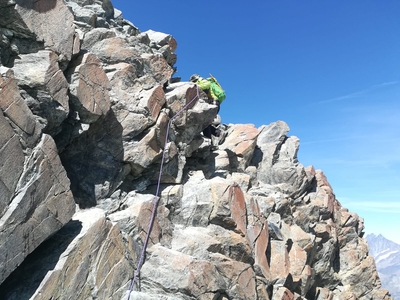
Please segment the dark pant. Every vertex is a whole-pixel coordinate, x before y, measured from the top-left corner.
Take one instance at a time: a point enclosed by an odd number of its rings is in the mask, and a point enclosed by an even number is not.
[[[214,126],[210,124],[210,125],[203,130],[203,132],[204,136],[211,139],[211,135],[217,136],[217,138],[220,134],[220,130],[215,127]]]
[[[211,124],[203,130],[204,137],[211,138],[211,135],[217,136],[217,138],[220,134],[220,130],[216,128],[216,127]],[[215,101],[218,109],[217,110],[217,114],[219,113],[220,109],[220,103],[219,101]],[[210,105],[211,104],[214,102],[212,98],[210,96],[209,101]],[[204,91],[207,93],[208,91],[209,90]]]

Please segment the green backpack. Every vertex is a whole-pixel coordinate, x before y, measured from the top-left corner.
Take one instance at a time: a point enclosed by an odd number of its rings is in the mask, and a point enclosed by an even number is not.
[[[217,79],[210,74],[210,78],[208,79],[210,82],[211,83],[210,88],[212,92],[217,98],[220,103],[220,104],[224,101],[226,97],[226,93],[225,92],[222,88],[220,84],[218,83]]]

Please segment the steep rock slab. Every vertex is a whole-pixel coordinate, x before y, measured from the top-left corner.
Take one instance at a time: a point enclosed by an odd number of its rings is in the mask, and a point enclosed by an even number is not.
[[[12,198],[20,176],[22,174],[24,162],[24,154],[18,138],[14,133],[11,127],[3,115],[3,113],[0,113],[0,130],[2,134],[0,136],[0,217],[2,217]]]
[[[0,77],[0,164],[0,218],[2,217],[7,207],[12,200],[14,194],[17,187],[18,181],[24,169],[25,157],[24,150],[34,148],[40,136],[40,127],[35,118],[25,103],[20,95],[12,70],[8,70],[5,75]]]
[[[0,221],[0,283],[20,264],[27,255],[33,251],[36,247],[64,225],[70,220],[75,210],[75,204],[69,186],[69,181],[59,159],[55,144],[51,137],[47,135],[43,135],[39,144],[33,149],[32,153],[28,156],[16,190],[13,197]]]
[[[1,237],[0,246],[0,262],[1,266],[0,283],[4,280],[6,276],[12,272],[18,264],[42,242],[64,225],[71,217],[75,208],[74,200],[69,188],[69,181],[59,159],[54,142],[50,136],[41,134],[41,130],[33,115],[21,97],[11,69],[0,80],[0,125],[1,129],[0,140],[0,195],[1,200],[0,209],[0,232]]]
[[[17,85],[17,81],[14,76],[14,72],[11,70],[7,70],[5,74],[0,77],[0,107],[5,115],[9,120],[10,124],[13,128],[20,138],[20,141],[23,147],[31,148],[36,144],[42,129],[36,121],[34,116],[26,104],[21,96]],[[7,136],[7,132],[4,128],[4,135]]]
[[[300,286],[300,291],[299,293],[303,296],[305,296],[314,283],[314,277],[315,273],[309,264],[311,259],[315,241],[315,235],[310,234],[305,232],[298,226],[294,224],[290,228],[290,239],[292,242],[289,253],[290,265],[290,273],[293,279],[293,283],[297,286]]]
[[[75,31],[75,27],[73,23],[74,17],[68,8],[62,0],[37,0],[39,1],[33,0],[21,1],[16,1],[15,9],[24,27],[28,27],[31,32],[36,36],[37,41],[43,41],[44,47],[53,51],[57,54],[62,70],[65,69],[72,56],[73,42]]]
[[[247,215],[245,199],[243,192],[237,184],[231,181],[220,179],[218,177],[210,181],[211,185],[212,199],[214,206],[209,218],[211,223],[220,225],[225,228],[235,231],[243,235],[245,234],[247,225]]]
[[[104,211],[97,209],[91,209],[86,211],[80,211],[74,215],[73,221],[81,224],[81,229],[78,235],[71,241],[66,249],[61,255],[62,259],[60,259],[53,269],[48,272],[35,293],[31,298],[36,300],[56,298],[81,299],[121,299],[125,291],[128,287],[130,278],[133,276],[135,256],[136,253],[131,240],[128,236],[122,234],[118,226],[105,219]]]
[[[1,111],[0,116],[0,171],[1,178],[0,182],[2,193],[0,193],[1,202],[0,207],[0,217],[11,200],[17,185],[19,177],[23,171],[24,159],[24,150],[35,147],[40,136],[41,129],[35,118],[21,97],[16,81],[13,76],[12,70],[8,70],[5,75],[0,77],[0,107]]]
[[[15,61],[15,65],[13,69],[19,86],[28,92],[23,95],[33,113],[43,118],[46,125],[44,131],[52,135],[57,134],[60,130],[60,125],[67,117],[69,112],[68,85],[63,73],[59,68],[58,57],[53,51],[43,50],[36,53],[21,55],[21,58]]]
[[[290,261],[288,252],[286,242],[273,240],[271,242],[271,257],[270,268],[271,276],[277,285],[284,285],[288,278],[290,271]]]

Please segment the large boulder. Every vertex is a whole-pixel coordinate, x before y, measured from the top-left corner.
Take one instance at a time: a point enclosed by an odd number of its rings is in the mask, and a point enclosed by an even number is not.
[[[4,78],[0,79],[1,91],[0,96],[0,125],[2,129],[0,137],[0,184],[1,188],[0,221],[0,263],[1,267],[0,282],[4,280],[24,259],[30,253],[45,240],[69,221],[75,211],[75,204],[69,186],[69,180],[57,154],[56,146],[52,138],[45,134],[41,135],[40,127],[33,115],[22,99],[11,71],[9,71]]]
[[[25,164],[20,165],[21,173],[18,185],[11,196],[11,200],[4,210],[0,224],[0,235],[1,239],[0,246],[1,252],[0,261],[1,267],[0,282],[4,280],[23,260],[30,253],[45,240],[57,231],[70,220],[75,210],[75,204],[69,186],[69,181],[57,155],[55,144],[51,137],[44,134],[38,145],[32,151],[31,155],[27,156]],[[16,144],[10,151],[18,151],[20,146]]]
[[[303,166],[298,161],[297,154],[299,147],[299,139],[296,137],[286,137],[289,130],[288,126],[284,121],[279,121],[266,126],[262,126],[259,130],[260,132],[257,141],[258,151],[255,156],[254,160],[257,165],[257,177],[260,182],[264,184],[275,185],[279,185],[280,189],[292,197],[296,197],[302,194],[310,183]]]

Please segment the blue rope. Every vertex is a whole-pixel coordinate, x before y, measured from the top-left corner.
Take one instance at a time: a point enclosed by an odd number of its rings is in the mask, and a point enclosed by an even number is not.
[[[159,194],[163,167],[168,140],[170,126],[175,118],[180,115],[183,111],[187,109],[190,104],[197,98],[199,98],[199,89],[196,84],[197,93],[191,101],[189,102],[169,120],[167,127],[166,135],[160,168],[157,186],[156,193],[154,199],[153,208],[151,218],[149,224],[147,233],[139,261],[133,278],[131,283],[127,300],[130,300],[130,295],[132,291],[141,268],[144,260],[146,250],[154,222],[156,212],[159,200],[160,199]]]

